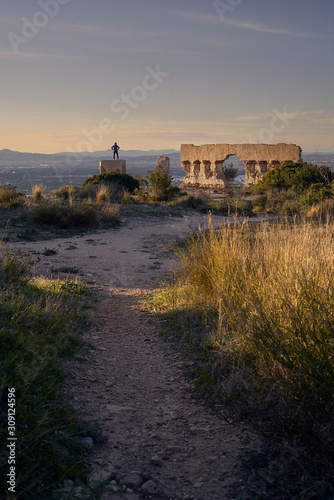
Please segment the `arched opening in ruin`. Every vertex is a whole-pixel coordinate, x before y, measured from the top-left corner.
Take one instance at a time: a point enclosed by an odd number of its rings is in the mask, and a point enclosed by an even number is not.
[[[245,174],[246,167],[245,163],[240,160],[237,155],[229,155],[221,165],[221,170],[223,174],[224,174],[226,178],[232,185],[236,185],[245,184],[246,172]]]

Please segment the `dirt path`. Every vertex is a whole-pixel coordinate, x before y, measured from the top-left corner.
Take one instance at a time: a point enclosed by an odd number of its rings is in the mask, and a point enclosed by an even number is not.
[[[200,226],[207,227],[207,217],[195,214],[186,217],[132,218],[118,229],[97,232],[93,235],[25,244],[26,250],[40,252],[49,247],[58,252],[50,257],[40,255],[39,270],[44,272],[53,267],[69,266],[79,268],[86,281],[93,282],[101,289],[100,299],[92,326],[83,336],[92,346],[84,363],[71,363],[68,391],[73,409],[87,420],[99,423],[108,439],[107,443],[93,446],[90,457],[93,472],[92,481],[107,478],[114,473],[118,480],[107,486],[102,496],[102,500],[154,498],[213,500],[231,499],[231,486],[242,490],[242,470],[240,452],[258,447],[258,439],[241,427],[228,423],[188,394],[189,386],[182,373],[183,359],[172,352],[158,336],[159,326],[158,321],[147,314],[143,301],[149,290],[155,287],[158,279],[169,272],[174,264],[165,247]],[[213,224],[219,224],[222,218],[214,217]]]

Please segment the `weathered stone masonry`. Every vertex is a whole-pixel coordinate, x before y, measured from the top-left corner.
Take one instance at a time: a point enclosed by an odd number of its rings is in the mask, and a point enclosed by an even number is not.
[[[224,190],[230,187],[222,172],[223,163],[231,156],[236,155],[239,159],[245,163],[245,168],[246,176],[245,185],[251,185],[256,183],[265,173],[284,161],[288,161],[297,162],[301,161],[301,148],[294,144],[287,144],[281,143],[276,145],[256,144],[224,144],[195,146],[191,144],[185,144],[181,145],[181,165],[186,175],[181,187],[186,188],[202,188],[220,190]]]
[[[100,161],[100,174],[105,174],[111,172],[113,172],[125,174],[126,172],[126,161],[124,160],[104,160]]]

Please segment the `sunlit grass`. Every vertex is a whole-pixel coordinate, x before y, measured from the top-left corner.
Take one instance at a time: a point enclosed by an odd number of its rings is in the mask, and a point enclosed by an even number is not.
[[[100,183],[98,186],[96,193],[96,201],[99,203],[107,203],[110,199],[110,197],[109,188],[107,184]]]
[[[221,400],[232,405],[233,410],[284,426],[284,433],[289,437],[297,435],[314,447],[330,452],[334,443],[334,227],[332,222],[323,225],[316,222],[286,222],[224,226],[218,231],[211,230],[190,240],[186,246],[178,251],[178,258],[181,268],[176,274],[175,281],[155,294],[153,304],[156,311],[161,312],[170,320],[172,328],[186,345],[198,345],[211,361],[211,372],[202,377]]]

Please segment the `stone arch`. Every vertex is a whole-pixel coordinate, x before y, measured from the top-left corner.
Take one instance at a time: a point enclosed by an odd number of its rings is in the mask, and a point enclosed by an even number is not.
[[[199,174],[201,169],[200,166],[201,168],[201,162],[199,160],[195,160],[193,163],[193,172],[196,178]]]
[[[245,183],[246,164],[242,159],[237,153],[238,152],[234,152],[232,153],[227,155],[225,159],[222,164],[222,169],[229,166],[232,162],[234,169],[235,167],[238,171],[235,180],[233,181],[234,183],[243,184]]]
[[[223,175],[222,171],[223,163],[231,157],[235,155],[239,160],[245,164],[245,185],[251,185],[257,182],[265,173],[284,161],[298,162],[301,161],[301,148],[294,144],[288,144],[282,143],[274,145],[262,144],[208,144],[200,146],[195,146],[192,144],[185,144],[181,145],[181,164],[186,173],[186,177],[181,187],[198,187],[208,189],[218,189],[223,191],[230,187]]]
[[[268,171],[273,169],[279,165],[281,163],[277,160],[272,160],[268,165]]]
[[[183,161],[182,163],[182,167],[186,174],[187,175],[191,174],[190,173],[191,167],[191,162],[189,161]]]
[[[223,174],[222,167],[223,169],[223,164],[225,160],[218,160],[216,161],[215,162],[215,174],[218,179],[225,179],[224,175]]]
[[[205,175],[208,180],[211,176],[212,178],[213,172],[211,170],[211,162],[206,160],[203,160],[204,170]]]

